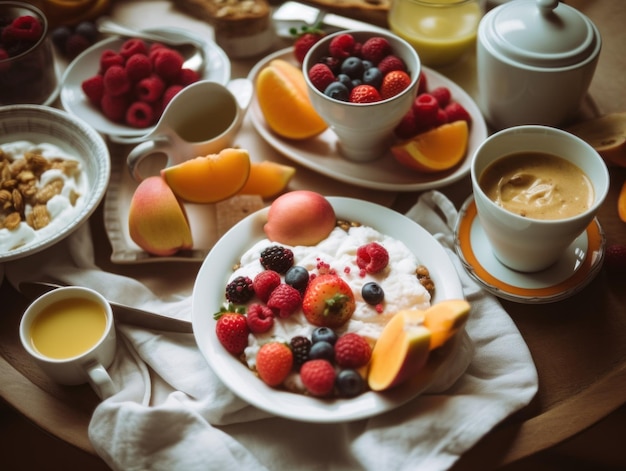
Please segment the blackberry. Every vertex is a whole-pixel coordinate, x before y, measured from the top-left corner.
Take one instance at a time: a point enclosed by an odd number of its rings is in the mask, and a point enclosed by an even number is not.
[[[311,346],[311,341],[307,337],[301,336],[296,336],[291,339],[290,344],[293,353],[294,363],[294,368],[299,372],[301,365],[309,359],[309,353]]]
[[[254,295],[253,281],[248,276],[238,276],[229,283],[228,284],[225,291],[226,299],[232,303],[241,304],[248,302]]]
[[[273,270],[283,275],[288,269],[292,267],[294,260],[293,252],[289,249],[281,246],[270,246],[263,250],[260,256],[260,262],[265,269]]]

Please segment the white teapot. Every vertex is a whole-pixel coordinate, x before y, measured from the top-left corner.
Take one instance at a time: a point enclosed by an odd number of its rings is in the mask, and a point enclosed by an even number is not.
[[[525,124],[562,125],[575,116],[588,89],[595,71],[601,48],[601,39],[598,29],[588,18],[577,10],[557,0],[518,0],[502,4],[488,12],[482,19],[478,29],[477,58],[479,105],[486,119],[493,128],[498,129]]]

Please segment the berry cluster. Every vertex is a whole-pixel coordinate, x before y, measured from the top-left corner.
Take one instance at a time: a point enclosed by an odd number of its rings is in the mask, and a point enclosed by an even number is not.
[[[51,33],[51,39],[58,51],[69,59],[72,59],[91,46],[98,40],[99,33],[93,21],[80,21],[76,26],[63,25],[56,27]]]
[[[307,71],[311,83],[326,95],[337,100],[355,103],[370,103],[388,99],[404,91],[411,84],[411,78],[403,60],[394,55],[390,43],[383,37],[375,36],[368,39],[364,43],[357,42],[351,34],[345,33],[334,37],[329,44],[328,55],[324,57]]]
[[[82,82],[82,89],[89,100],[96,107],[110,120],[137,128],[145,128],[156,123],[167,105],[176,94],[186,86],[197,81],[199,77],[195,71],[183,67],[183,57],[176,51],[162,44],[156,43],[149,44],[139,39],[129,39],[124,42],[119,51],[108,49],[101,54],[98,72]]]
[[[32,48],[40,39],[43,33],[43,26],[38,18],[28,15],[24,15],[13,19],[7,17],[0,18],[0,60],[2,60],[22,54]]]
[[[429,90],[427,79],[426,75],[421,71],[419,83],[418,93],[410,110],[406,113],[401,121],[395,129],[396,136],[402,139],[408,139],[416,135],[441,125],[459,120],[465,120],[470,126],[471,122],[471,117],[468,111],[460,104],[452,99],[450,90],[446,87],[442,86]]]

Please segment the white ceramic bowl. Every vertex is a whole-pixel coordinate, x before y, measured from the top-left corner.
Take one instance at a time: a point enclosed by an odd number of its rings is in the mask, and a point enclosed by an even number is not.
[[[393,130],[410,108],[416,96],[421,68],[419,57],[411,45],[394,34],[377,31],[366,31],[348,30],[329,35],[317,42],[308,52],[303,63],[303,71],[312,104],[318,113],[337,135],[340,154],[351,160],[365,162],[373,160],[385,154],[393,136]],[[323,57],[328,55],[329,45],[333,38],[342,34],[351,34],[357,42],[364,42],[371,37],[378,36],[386,38],[392,46],[392,52],[404,61],[412,80],[409,86],[399,94],[380,102],[368,103],[352,103],[340,101],[329,97],[315,87],[309,79],[307,71]]]
[[[25,140],[36,144],[49,143],[55,145],[73,157],[80,161],[82,168],[80,178],[86,180],[81,186],[87,189],[79,198],[72,216],[62,223],[53,219],[48,228],[43,228],[36,232],[36,237],[18,248],[0,251],[0,263],[31,255],[57,243],[69,235],[89,218],[104,196],[110,178],[110,157],[108,149],[102,137],[92,128],[84,122],[63,111],[41,105],[11,105],[0,107],[0,145]],[[0,229],[0,239],[6,236],[7,229]]]

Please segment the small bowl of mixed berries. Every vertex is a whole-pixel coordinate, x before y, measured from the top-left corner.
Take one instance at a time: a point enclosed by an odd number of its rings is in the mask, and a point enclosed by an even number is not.
[[[391,33],[349,30],[325,36],[314,44],[305,56],[302,67],[312,104],[318,113],[329,125],[337,135],[340,154],[350,160],[364,162],[373,160],[384,154],[394,136],[394,129],[411,107],[417,94],[421,65],[417,53],[407,42]]]
[[[42,11],[30,4],[19,2],[0,2],[0,105],[21,104],[50,104],[56,97],[58,81],[56,68],[51,42],[47,39],[48,23]]]

